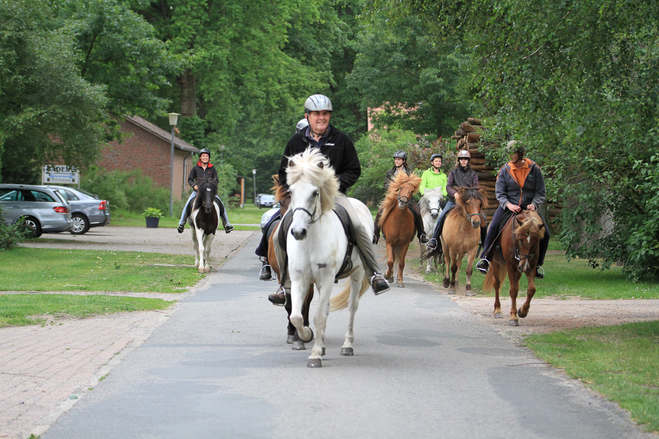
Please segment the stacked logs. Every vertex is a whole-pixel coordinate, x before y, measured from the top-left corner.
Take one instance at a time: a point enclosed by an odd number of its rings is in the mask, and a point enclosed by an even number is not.
[[[479,183],[481,187],[485,189],[490,208],[483,210],[489,221],[494,213],[498,205],[495,195],[496,168],[488,164],[484,154],[478,150],[484,147],[494,147],[498,145],[483,142],[482,135],[484,128],[480,120],[473,118],[468,118],[467,121],[461,123],[460,127],[451,138],[456,140],[456,150],[468,150],[471,156],[470,167],[478,173]]]

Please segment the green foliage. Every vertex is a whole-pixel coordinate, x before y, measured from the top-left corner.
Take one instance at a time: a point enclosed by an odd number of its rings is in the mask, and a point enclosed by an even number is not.
[[[121,171],[115,171],[107,172],[101,169],[94,168],[83,176],[81,187],[86,190],[110,202],[110,206],[135,212],[141,212],[148,207],[154,207],[163,211],[168,211],[170,198],[169,190],[156,185],[150,177],[143,175],[139,169],[127,172]]]
[[[28,237],[31,232],[25,224],[21,222],[15,223],[6,223],[3,218],[3,210],[1,205],[0,207],[0,251],[11,249]]]
[[[146,208],[142,213],[142,216],[146,217],[157,218],[159,219],[164,217],[164,216],[163,212],[159,209],[155,208],[148,207],[150,208]]]

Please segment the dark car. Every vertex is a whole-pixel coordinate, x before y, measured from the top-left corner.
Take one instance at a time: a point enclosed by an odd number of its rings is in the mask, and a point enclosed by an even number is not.
[[[70,207],[66,200],[52,189],[45,186],[12,184],[0,184],[0,206],[2,206],[3,218],[5,222],[12,223],[22,221],[32,229],[33,236],[37,237],[44,233],[55,233],[69,230],[72,226]]]
[[[106,226],[110,223],[111,218],[109,202],[105,200],[101,200],[95,195],[82,190],[63,186],[48,185],[48,187],[55,191],[68,201],[71,211],[71,216],[73,224],[71,231],[72,234],[84,234],[92,227]]]

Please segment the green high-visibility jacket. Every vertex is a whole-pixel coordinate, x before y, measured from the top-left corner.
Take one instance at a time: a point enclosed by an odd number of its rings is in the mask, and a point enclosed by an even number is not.
[[[437,187],[441,187],[443,196],[446,197],[447,195],[447,177],[441,170],[437,175],[433,171],[431,167],[423,172],[422,176],[422,180],[419,189],[420,194],[424,196],[425,189],[432,189]]]

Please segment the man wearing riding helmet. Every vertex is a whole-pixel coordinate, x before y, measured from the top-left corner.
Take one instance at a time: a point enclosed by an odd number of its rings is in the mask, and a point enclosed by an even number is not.
[[[218,175],[215,167],[210,162],[210,151],[204,147],[199,154],[199,161],[192,169],[189,175],[188,180],[189,185],[194,189],[189,197],[183,209],[177,230],[181,234],[184,230],[186,221],[188,217],[188,204],[197,196],[197,180],[202,179],[208,179],[217,185],[219,181]],[[230,233],[234,227],[230,224],[226,210],[219,196],[216,194],[216,201],[219,205],[222,222],[224,227],[225,233]]]
[[[447,181],[446,189],[449,199],[446,204],[439,217],[434,231],[432,239],[428,242],[427,247],[432,250],[439,249],[439,251],[434,251],[433,254],[441,254],[441,246],[438,246],[447,213],[456,205],[456,198],[460,196],[457,191],[461,188],[472,187],[479,187],[479,181],[477,173],[470,168],[470,161],[471,157],[469,151],[465,150],[461,150],[458,154],[457,159],[457,164],[450,172]],[[485,221],[483,221],[481,228],[481,240],[483,240],[485,233]]]
[[[305,116],[309,124],[307,128],[291,137],[286,145],[279,169],[279,179],[282,186],[287,187],[286,174],[289,158],[311,147],[319,149],[328,159],[335,172],[339,182],[339,192],[335,202],[346,210],[354,226],[356,238],[356,243],[365,266],[365,270],[372,274],[371,285],[376,295],[389,290],[389,285],[382,274],[369,236],[346,195],[346,191],[356,182],[361,173],[361,166],[354,145],[347,135],[329,124],[333,109],[330,99],[326,95],[316,94],[309,97],[305,102]],[[283,304],[285,299],[284,292],[268,296],[273,304]]]
[[[490,266],[488,258],[494,239],[498,223],[506,211],[518,213],[524,210],[537,211],[544,201],[546,196],[546,191],[543,177],[539,167],[532,161],[525,157],[525,148],[515,140],[508,142],[507,149],[512,159],[501,168],[497,176],[495,191],[499,206],[493,216],[484,244],[481,259],[475,267],[480,271],[486,274]],[[545,234],[539,245],[539,255],[536,270],[536,278],[544,279],[544,270],[542,269],[550,237],[549,230],[545,221]]]
[[[441,186],[442,195],[445,197],[448,195],[446,187],[447,185],[447,176],[441,171],[441,167],[443,159],[443,155],[435,153],[431,156],[430,161],[431,167],[423,172],[422,179],[419,189],[419,194],[424,195],[426,189],[433,189]]]
[[[407,152],[400,150],[395,152],[393,156],[394,162],[394,166],[386,172],[384,182],[384,191],[387,192],[390,184],[399,172],[405,172],[408,176],[412,173],[411,169],[407,166]],[[428,238],[426,237],[421,214],[417,205],[413,203],[409,203],[408,208],[413,213],[415,228],[417,232],[418,239],[424,244],[428,242]],[[380,232],[379,222],[382,214],[382,208],[380,207],[376,215],[374,222],[374,233],[372,241],[375,245],[379,242]]]

